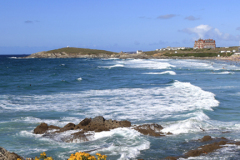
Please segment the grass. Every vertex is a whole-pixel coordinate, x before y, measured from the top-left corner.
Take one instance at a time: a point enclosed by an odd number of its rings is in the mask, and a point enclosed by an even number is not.
[[[150,56],[167,56],[171,57],[175,56],[180,57],[217,57],[218,55],[223,56],[230,56],[234,53],[219,53],[222,51],[229,51],[238,50],[238,47],[228,47],[230,48],[220,47],[222,48],[218,47],[220,48],[212,49],[208,48],[200,49],[187,48],[187,49],[176,50],[177,53],[175,53],[175,50],[156,51],[151,51],[143,52],[146,54]]]
[[[219,54],[221,57],[230,56],[232,55],[232,53],[227,53],[229,54],[223,53],[176,53],[170,54],[172,53],[167,53],[165,54],[164,55],[164,56],[173,57],[173,56],[184,57],[217,57]]]
[[[92,49],[82,48],[69,47],[65,47],[67,48],[63,48],[52,50],[46,52],[49,53],[59,53],[64,52],[68,54],[80,54],[84,55],[91,54],[97,54],[95,55],[102,54],[115,54],[117,53],[103,50]]]

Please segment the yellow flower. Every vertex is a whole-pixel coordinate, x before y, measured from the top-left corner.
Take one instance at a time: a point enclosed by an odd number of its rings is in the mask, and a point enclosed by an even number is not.
[[[101,154],[100,153],[96,153],[97,156],[101,156]]]
[[[39,158],[35,157],[35,160],[41,160]]]
[[[89,153],[85,153],[84,155],[85,157],[89,157],[91,155]]]
[[[102,155],[101,159],[102,159],[106,160],[107,156],[106,155]]]
[[[17,160],[21,160],[21,158],[17,158]]]

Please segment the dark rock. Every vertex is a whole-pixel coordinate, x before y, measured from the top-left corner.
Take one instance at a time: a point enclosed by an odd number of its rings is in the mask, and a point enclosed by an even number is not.
[[[90,140],[86,137],[92,135],[90,134],[89,134],[86,136],[84,133],[84,131],[79,131],[81,132],[78,132],[71,134],[71,138],[64,141],[67,142],[74,142],[75,140],[78,141],[83,142],[84,141],[88,141]]]
[[[42,123],[34,129],[34,133],[37,134],[43,134],[46,133],[48,130],[59,129],[61,128],[53,125],[48,126],[46,123]]]
[[[163,136],[165,135],[161,132],[160,131],[164,128],[160,125],[156,124],[146,124],[142,125],[139,126],[135,127],[134,128],[134,129],[145,135],[156,136],[154,137]]]
[[[98,117],[93,118],[91,122],[91,123],[98,124],[103,124],[105,120],[104,117],[100,116],[96,116]]]
[[[213,140],[212,137],[207,135],[208,136],[205,136],[201,139],[199,139],[200,142],[204,142]]]
[[[37,134],[41,134],[45,133],[48,129],[48,125],[46,123],[42,123],[34,129],[34,133]]]
[[[202,154],[207,154],[223,147],[220,145],[224,145],[228,142],[226,141],[219,141],[221,142],[217,142],[210,144],[204,145],[200,147],[195,150],[192,150],[188,152],[185,154],[187,157],[191,157],[200,156]]]
[[[165,160],[177,160],[179,158],[168,156],[170,157],[166,157]]]
[[[60,129],[60,127],[52,125],[51,124],[48,128],[48,130],[59,129]]]
[[[87,126],[91,121],[91,119],[87,118],[86,118],[79,123],[81,126]]]
[[[129,127],[131,126],[131,122],[124,120],[125,121],[107,120],[102,116],[98,116],[92,119],[88,118],[86,118],[83,120],[77,125],[73,124],[74,123],[69,123],[63,127],[62,128],[55,126],[49,126],[45,123],[43,123],[38,126],[34,129],[34,133],[37,134],[44,134],[43,136],[47,137],[52,138],[58,134],[69,130],[82,130],[80,131],[72,134],[71,137],[69,136],[64,137],[63,140],[66,142],[70,142],[74,140],[74,138],[80,139],[80,141],[88,141],[86,134],[89,131],[101,132],[102,131],[108,131],[111,129],[122,127]],[[46,132],[51,129],[58,129],[58,131],[52,132]]]
[[[17,160],[17,158],[24,159],[22,157],[17,154],[13,152],[9,152],[5,149],[2,147],[0,147],[0,160]]]
[[[60,132],[63,132],[69,130],[74,130],[75,126],[76,125],[72,123],[68,123],[68,124],[64,126],[64,127],[60,129]]]

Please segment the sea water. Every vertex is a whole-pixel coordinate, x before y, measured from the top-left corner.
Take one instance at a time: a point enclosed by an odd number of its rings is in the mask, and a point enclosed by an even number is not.
[[[193,142],[207,134],[213,137],[225,137],[232,140],[240,140],[240,84],[240,66],[235,62],[208,60],[149,59],[22,59],[11,56],[0,56],[0,146],[25,157],[34,157],[43,152],[57,160],[67,159],[73,153],[80,151],[91,151],[90,154],[94,155],[98,152],[107,155],[109,160],[139,159],[161,159],[168,156],[181,156],[189,150],[197,148],[199,144]],[[159,137],[146,136],[130,128],[119,128],[108,131],[94,133],[88,142],[76,140],[72,143],[66,143],[61,140],[74,131],[69,131],[62,133],[53,139],[33,134],[33,129],[42,122],[62,127],[70,122],[77,124],[85,118],[92,118],[96,116],[102,116],[106,119],[127,120],[136,125],[151,123],[156,123],[164,127],[163,132],[170,132],[174,135]],[[207,155],[190,159],[239,159],[240,150],[238,146],[230,145]]]

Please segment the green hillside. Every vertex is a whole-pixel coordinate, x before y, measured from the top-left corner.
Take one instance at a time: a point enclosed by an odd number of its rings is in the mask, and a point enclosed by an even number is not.
[[[68,54],[81,54],[85,55],[90,54],[115,54],[117,53],[103,50],[92,49],[82,48],[69,47],[65,47],[67,48],[62,48],[48,51],[45,53],[59,53],[64,52]]]

